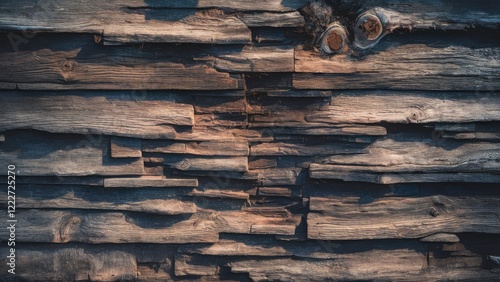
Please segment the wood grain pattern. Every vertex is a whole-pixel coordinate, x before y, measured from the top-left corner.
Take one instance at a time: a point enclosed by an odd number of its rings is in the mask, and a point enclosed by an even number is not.
[[[455,197],[438,195],[429,197],[413,198],[394,198],[376,199],[370,203],[360,203],[360,197],[325,198],[311,197],[310,202],[310,208],[312,212],[308,214],[308,238],[322,240],[348,240],[394,238],[414,238],[425,237],[437,233],[452,233],[473,232],[498,233],[500,226],[497,219],[500,211],[498,207],[499,199],[492,197]]]

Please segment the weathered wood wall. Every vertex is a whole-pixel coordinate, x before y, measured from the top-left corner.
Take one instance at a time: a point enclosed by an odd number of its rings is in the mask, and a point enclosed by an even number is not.
[[[16,275],[8,273],[6,212],[0,230],[1,280],[175,281],[179,280],[288,281],[387,280],[400,281],[469,280],[500,280],[500,7],[496,1],[408,0],[333,1],[279,0],[236,1],[218,0],[9,1],[0,2],[0,160],[2,187],[7,187],[7,165],[16,165]],[[7,210],[7,188],[2,188],[1,209]]]

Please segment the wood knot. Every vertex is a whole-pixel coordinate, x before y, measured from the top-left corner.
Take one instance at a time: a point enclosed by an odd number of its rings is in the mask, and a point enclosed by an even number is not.
[[[76,62],[72,60],[67,60],[69,61],[65,61],[62,65],[62,70],[66,72],[68,71],[72,71],[75,67],[76,66]]]
[[[190,165],[189,161],[187,160],[183,160],[181,161],[176,164],[176,168],[180,170],[185,170],[189,169]]]
[[[365,12],[358,16],[353,28],[354,34],[354,44],[357,48],[361,49],[365,49],[369,48],[373,46],[384,36],[385,24],[385,16],[377,12],[377,8],[370,10]]]
[[[415,109],[411,111],[407,118],[407,121],[411,123],[418,123],[425,119],[426,117],[425,113],[421,110],[419,109]]]
[[[437,217],[439,214],[439,212],[436,208],[432,207],[429,213],[432,217]]]
[[[320,45],[321,43],[320,50],[327,54],[332,54],[337,53],[343,50],[346,45],[347,37],[347,33],[344,27],[338,23],[331,23],[327,28],[322,34],[320,38]]]
[[[80,217],[75,216],[70,217],[70,218],[63,220],[60,230],[59,234],[60,236],[59,241],[63,243],[69,242],[71,240],[72,234],[79,228],[81,221]]]

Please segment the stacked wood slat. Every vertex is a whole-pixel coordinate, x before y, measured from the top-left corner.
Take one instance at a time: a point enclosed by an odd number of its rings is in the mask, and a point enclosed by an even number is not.
[[[362,280],[419,281],[466,280],[494,281],[500,279],[500,83],[499,8],[491,1],[403,1],[381,0],[359,1],[286,0],[240,1],[212,0],[180,1],[21,1],[4,0],[0,5],[0,117],[0,162],[2,183],[7,184],[9,166],[16,166],[15,246],[7,245],[12,230],[0,227],[0,251],[4,257],[0,272],[1,281],[181,281],[345,281]],[[332,23],[346,31],[342,49],[333,55],[323,53],[321,33]],[[16,274],[8,273],[11,247],[15,247]],[[8,211],[7,188],[0,208]]]

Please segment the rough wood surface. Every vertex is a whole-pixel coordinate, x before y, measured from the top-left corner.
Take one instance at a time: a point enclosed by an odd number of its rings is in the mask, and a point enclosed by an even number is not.
[[[168,89],[191,90],[211,90],[242,89],[242,80],[237,76],[231,75],[217,71],[210,67],[203,64],[186,65],[181,63],[165,60],[151,61],[151,58],[123,56],[117,56],[110,53],[98,54],[85,58],[85,52],[80,48],[69,51],[54,51],[43,49],[31,52],[21,51],[14,54],[8,53],[0,53],[0,67],[4,70],[0,75],[0,81],[16,83],[18,89],[37,90],[92,89],[106,89],[151,90]],[[120,64],[116,65],[117,60]]]
[[[216,242],[218,238],[218,233],[213,221],[200,215],[195,215],[186,218],[177,216],[165,217],[131,214],[115,212],[105,212],[42,210],[18,210],[16,214],[18,228],[25,231],[17,233],[16,241],[22,242],[57,243],[78,242],[95,244],[104,243],[173,243]],[[6,229],[0,232],[3,237],[9,237]]]
[[[283,13],[271,13],[267,12],[259,13],[245,13],[238,17],[249,27],[300,27],[305,25],[305,21],[302,15],[296,11],[291,12]]]
[[[377,123],[381,122],[404,123],[454,122],[458,123],[494,121],[500,119],[500,97],[495,95],[483,97],[477,95],[450,93],[405,93],[376,91],[368,93],[364,92],[348,92],[344,94],[332,96],[330,104],[306,115],[306,120],[310,122],[335,123]]]
[[[130,178],[105,178],[103,183],[104,187],[115,188],[129,188],[152,187],[197,187],[198,183],[197,179],[184,179],[168,178],[161,176],[140,176],[142,177]]]
[[[112,137],[111,140],[111,156],[114,158],[138,158],[142,157],[142,150],[141,139],[124,138],[118,137]]]
[[[227,142],[223,141],[203,142],[181,142],[144,140],[142,150],[145,152],[154,153],[177,154],[185,154],[207,156],[247,156],[249,153],[248,142]]]
[[[499,214],[499,199],[495,197],[466,197],[432,196],[417,198],[395,198],[376,199],[369,203],[360,203],[360,197],[325,198],[311,197],[310,202],[310,208],[312,212],[308,214],[307,220],[308,224],[308,238],[322,240],[348,240],[394,238],[419,238],[442,232],[449,233],[476,232],[499,233],[500,225],[497,219]]]
[[[194,125],[194,111],[192,105],[178,104],[168,101],[138,101],[113,99],[113,96],[95,97],[88,97],[73,95],[54,95],[9,93],[11,95],[3,93],[0,97],[0,103],[9,103],[9,107],[2,111],[0,126],[0,130],[8,130],[20,128],[29,128],[51,132],[64,133],[97,134],[117,135],[134,137],[153,138],[163,138],[175,136],[175,130],[169,125]]]
[[[46,185],[18,185],[18,192],[16,195],[16,207],[26,209],[73,209],[96,210],[127,211],[172,215],[179,214],[188,214],[197,212],[195,203],[180,200],[178,193],[171,192],[167,190],[142,189],[138,191],[97,187],[90,188],[83,186],[69,186],[57,187]]]
[[[233,72],[290,72],[294,70],[294,49],[289,46],[284,47],[244,47],[240,53],[230,54],[221,54],[215,61],[215,68],[220,71]]]
[[[357,59],[348,57],[348,55],[338,55],[331,57],[322,57],[312,52],[295,49],[295,73],[293,77],[293,87],[300,89],[378,89],[417,90],[467,90],[474,91],[483,87],[487,89],[499,89],[498,74],[499,57],[497,48],[485,48],[475,49],[459,46],[454,46],[439,48],[418,44],[397,46]]]
[[[12,134],[0,147],[0,164],[3,168],[15,163],[16,171],[19,176],[78,176],[101,175],[140,175],[144,173],[144,165],[142,159],[112,159],[108,154],[109,139],[95,136],[69,136],[63,139],[53,135],[31,134]]]

